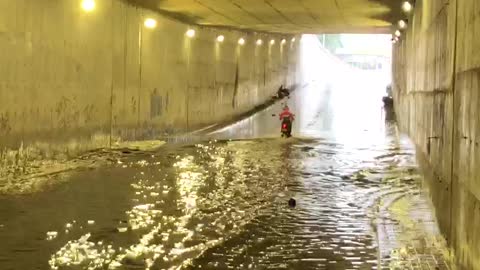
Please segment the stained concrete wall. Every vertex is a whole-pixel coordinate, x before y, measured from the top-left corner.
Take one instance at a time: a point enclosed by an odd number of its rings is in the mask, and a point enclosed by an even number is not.
[[[427,183],[434,203],[441,228],[454,251],[455,257],[462,269],[480,269],[480,231],[478,227],[480,223],[480,97],[479,93],[480,77],[480,35],[480,3],[476,0],[425,0],[416,2],[415,11],[410,21],[410,26],[400,43],[394,46],[394,60],[393,69],[395,102],[397,114],[402,129],[410,134],[416,144],[418,156],[427,177]]]
[[[113,140],[136,140],[157,137],[166,133],[176,133],[227,120],[267,100],[281,84],[292,85],[299,83],[301,78],[297,69],[298,51],[297,43],[280,44],[280,39],[292,37],[287,36],[193,27],[198,34],[192,40],[184,34],[190,26],[120,0],[98,0],[96,9],[88,14],[80,8],[81,0],[9,0],[0,2],[0,154],[4,167],[12,149],[41,148],[39,155],[71,154],[98,147],[108,147]],[[142,25],[145,18],[157,19],[158,26],[154,29],[147,29]],[[218,34],[225,35],[225,42],[217,43],[215,39]],[[240,46],[237,42],[240,37],[246,38],[246,45]],[[255,46],[256,38],[263,38],[263,46]],[[267,43],[271,39],[276,39],[274,46]]]

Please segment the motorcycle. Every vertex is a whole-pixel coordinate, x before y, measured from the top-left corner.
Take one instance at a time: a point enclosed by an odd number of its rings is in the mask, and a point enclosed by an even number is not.
[[[284,98],[285,97],[289,98],[290,97],[290,93],[289,89],[285,88],[282,88],[277,91],[277,98],[280,99]]]
[[[383,103],[384,103],[384,107],[388,108],[389,107],[393,107],[394,103],[393,100],[394,99],[388,96],[384,96],[382,99]]]
[[[288,138],[291,137],[292,122],[287,118],[285,118],[282,120],[281,129],[281,136],[284,137]]]
[[[382,99],[385,108],[393,108],[394,103],[392,95],[392,86],[390,85],[388,85],[386,89],[386,97],[385,95]]]

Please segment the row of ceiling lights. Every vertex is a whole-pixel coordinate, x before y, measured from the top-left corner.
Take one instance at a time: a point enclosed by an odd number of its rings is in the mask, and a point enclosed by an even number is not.
[[[402,31],[406,29],[408,26],[408,21],[407,19],[403,19],[399,21],[398,22],[398,29],[396,29],[392,38],[392,43],[394,43],[394,44],[398,42],[402,34]],[[402,3],[402,9],[404,13],[409,14],[412,12],[413,8],[412,0],[407,0]]]
[[[82,9],[86,12],[91,12],[95,9],[96,3],[95,5],[95,0],[82,0],[82,5],[81,3]],[[144,20],[144,26],[147,28],[152,29],[156,27],[158,22],[154,19],[152,18],[148,18]],[[196,33],[197,32],[193,29],[188,29],[186,33],[187,37],[191,38],[195,37]],[[223,35],[219,35],[218,37],[217,35],[216,41],[220,43],[224,42],[225,38]],[[246,42],[245,38],[241,37],[238,41],[239,46],[240,45],[244,45]],[[260,39],[259,38],[256,42],[256,45],[262,45],[264,40]],[[271,39],[270,42],[271,46],[275,44],[275,39]],[[282,39],[281,42],[282,45],[286,43],[286,39]],[[291,41],[292,43],[295,42],[295,38],[292,38]]]
[[[157,25],[157,21],[151,18],[147,18],[144,22],[145,27],[152,29],[156,27]],[[186,33],[187,37],[191,38],[195,37],[196,33],[197,32],[193,29],[188,29]],[[225,36],[223,35],[219,35],[215,38],[217,42],[221,43],[225,41]],[[246,39],[242,37],[238,40],[238,44],[241,45],[245,45],[246,41]],[[263,40],[261,39],[257,39],[256,44],[257,45],[261,45],[263,44]],[[276,39],[271,39],[270,42],[271,45],[274,45],[276,41],[274,40]],[[282,39],[281,42],[282,45],[286,43],[287,41],[286,39]],[[293,38],[291,40],[292,44],[297,39]],[[87,0],[90,1],[92,0]]]

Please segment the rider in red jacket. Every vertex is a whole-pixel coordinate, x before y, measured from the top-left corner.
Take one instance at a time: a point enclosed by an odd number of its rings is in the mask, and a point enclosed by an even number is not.
[[[281,121],[282,120],[285,118],[288,118],[292,123],[294,120],[295,115],[294,114],[290,112],[289,108],[286,104],[285,106],[279,117]]]
[[[292,136],[291,135],[292,127],[292,123],[294,120],[294,114],[290,112],[289,108],[286,104],[282,112],[281,112],[279,117],[282,122],[282,138],[285,134],[288,137]]]

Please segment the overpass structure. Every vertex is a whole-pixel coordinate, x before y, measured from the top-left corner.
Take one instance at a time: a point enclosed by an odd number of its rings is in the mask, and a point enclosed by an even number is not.
[[[282,84],[302,84],[300,33],[395,33],[393,56],[393,84],[396,106],[401,128],[411,136],[417,145],[419,159],[427,175],[427,180],[442,230],[463,269],[480,269],[480,168],[479,72],[480,60],[479,44],[480,6],[477,0],[412,0],[402,12],[405,3],[396,0],[65,0],[0,0],[0,174],[8,174],[7,165],[20,165],[45,153],[74,153],[94,148],[112,145],[116,139],[141,139],[168,133],[183,131],[234,117],[265,101]]]
[[[385,70],[390,71],[391,58],[377,55],[349,54],[340,53],[336,56],[338,57],[347,63],[353,66],[361,69],[370,70]]]
[[[379,51],[377,52],[369,50],[354,50],[342,48],[336,49],[335,55],[342,60],[347,63],[358,68],[368,70],[384,70],[389,73],[391,72],[391,54]]]

